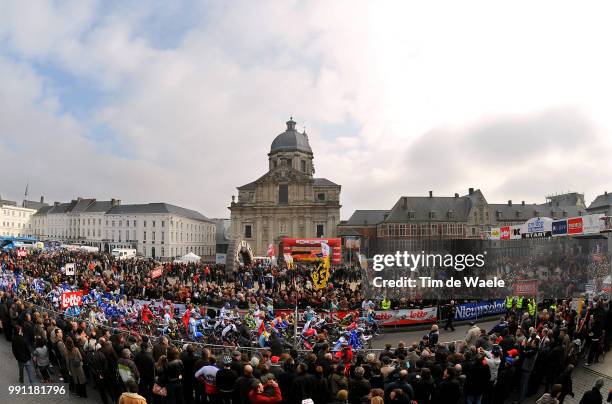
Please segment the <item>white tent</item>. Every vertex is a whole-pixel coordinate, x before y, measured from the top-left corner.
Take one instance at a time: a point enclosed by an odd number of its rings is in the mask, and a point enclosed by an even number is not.
[[[197,255],[192,252],[189,253],[176,260],[175,261],[175,262],[188,263],[195,263],[200,261],[201,257]]]

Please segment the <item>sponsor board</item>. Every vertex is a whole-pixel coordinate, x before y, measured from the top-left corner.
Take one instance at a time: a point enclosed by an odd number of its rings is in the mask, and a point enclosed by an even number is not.
[[[568,226],[567,233],[575,235],[576,234],[582,234],[583,230],[583,218],[581,217],[573,217],[575,218],[570,218],[567,220]]]
[[[514,226],[510,226],[510,239],[520,239],[522,238],[521,233],[521,225],[512,225]]]
[[[510,239],[510,226],[500,227],[500,239],[505,240]]]
[[[226,264],[226,254],[221,253],[217,253],[215,256],[215,263],[218,264]]]
[[[490,239],[493,240],[499,240],[500,238],[500,228],[492,228],[491,231]]]
[[[552,236],[558,236],[567,235],[568,230],[568,226],[567,219],[562,219],[564,220],[553,221],[552,226]]]
[[[504,300],[496,300],[492,301],[485,301],[474,303],[467,303],[456,305],[455,320],[466,320],[486,316],[505,313],[506,311]]]
[[[533,297],[537,295],[538,287],[538,280],[516,280],[514,283],[514,296],[528,296]]]
[[[82,291],[74,291],[72,292],[63,292],[61,295],[61,308],[64,309],[71,307],[78,306],[82,306]]]
[[[152,270],[151,269],[150,277],[153,279],[159,278],[163,273],[163,266],[160,265]]]
[[[593,214],[587,215],[582,217],[583,221],[583,234],[595,234],[600,233],[603,229],[603,223],[601,219],[604,215],[602,214]]]
[[[65,275],[70,276],[74,276],[75,274],[75,263],[66,263],[64,267]]]

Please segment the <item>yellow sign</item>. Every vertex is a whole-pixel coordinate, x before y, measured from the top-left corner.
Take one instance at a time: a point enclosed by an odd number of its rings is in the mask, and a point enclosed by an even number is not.
[[[329,258],[324,259],[312,273],[312,278],[314,285],[315,290],[319,290],[326,287],[329,279],[330,274],[329,267],[330,269]]]

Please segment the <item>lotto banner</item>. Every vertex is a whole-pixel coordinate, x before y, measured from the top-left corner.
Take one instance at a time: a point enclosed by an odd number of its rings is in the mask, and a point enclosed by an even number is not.
[[[510,239],[510,226],[500,227],[500,239],[505,240],[506,240]]]
[[[381,310],[375,311],[375,316],[378,321],[380,326],[396,326],[417,324],[424,323],[429,323],[437,321],[437,307],[427,307],[422,309]],[[344,318],[350,311],[338,311],[334,312],[323,312],[318,315],[324,316],[330,322],[338,322]],[[284,310],[275,310],[275,316],[294,314],[294,310],[288,309]],[[298,323],[304,323],[304,310],[298,310]],[[360,312],[356,310],[352,312],[359,316]]]
[[[386,326],[396,326],[413,324],[434,322],[437,321],[437,307],[428,307],[421,309],[410,309],[392,310],[376,311],[375,314],[377,320],[379,320],[381,325]]]
[[[63,292],[61,295],[61,308],[64,309],[71,307],[78,306],[82,306],[82,291],[75,291],[73,292]]]

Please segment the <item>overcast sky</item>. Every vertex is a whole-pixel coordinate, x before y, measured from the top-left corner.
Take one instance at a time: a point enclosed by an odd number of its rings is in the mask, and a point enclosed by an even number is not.
[[[190,2],[166,1],[113,2],[80,0],[72,2],[5,1],[0,6],[0,196],[20,200],[29,178],[30,199],[66,201],[76,197],[117,198],[126,203],[167,202],[198,210],[210,217],[229,217],[228,207],[236,187],[253,181],[267,171],[267,155],[273,138],[285,129],[285,121],[292,115],[300,128],[305,126],[315,155],[316,175],[342,184],[342,218],[348,218],[355,209],[387,209],[402,195],[441,195],[466,194],[469,186],[482,189],[488,202],[520,201],[544,203],[544,195],[570,190],[584,192],[588,203],[605,190],[612,190],[612,70],[610,2],[472,2],[240,1]]]

